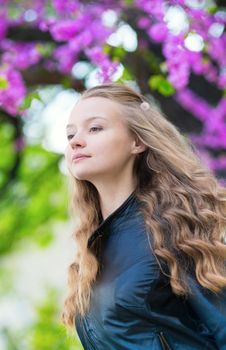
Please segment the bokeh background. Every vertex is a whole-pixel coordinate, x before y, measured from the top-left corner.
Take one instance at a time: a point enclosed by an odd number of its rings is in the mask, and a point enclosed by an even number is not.
[[[75,331],[72,336],[66,332],[60,321],[60,316],[67,283],[67,267],[73,259],[76,248],[71,236],[77,218],[70,218],[67,180],[67,171],[63,154],[67,143],[65,126],[71,110],[82,90],[107,81],[124,82],[154,100],[164,113],[194,145],[195,151],[223,185],[226,185],[226,11],[225,1],[199,0],[104,0],[100,1],[66,0],[0,0],[0,311],[0,350],[60,350],[83,349]]]

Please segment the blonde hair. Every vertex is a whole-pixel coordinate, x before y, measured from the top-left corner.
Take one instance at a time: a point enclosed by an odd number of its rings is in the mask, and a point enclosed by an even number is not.
[[[125,85],[116,83],[111,83],[94,87],[85,91],[81,96],[83,100],[92,97],[102,97],[120,104],[125,119],[129,130],[136,135],[148,148],[135,159],[134,168],[138,181],[138,185],[135,191],[136,196],[140,202],[146,225],[153,242],[152,250],[161,268],[161,261],[166,263],[168,267],[168,274],[173,292],[178,295],[186,295],[190,291],[186,276],[186,269],[192,269],[200,285],[214,292],[219,292],[226,284],[225,264],[226,248],[224,241],[226,222],[226,191],[218,182],[213,173],[202,164],[191,143],[179,131],[159,110],[152,102],[148,101],[142,95]],[[69,328],[74,327],[74,319],[77,314],[84,316],[89,309],[92,286],[96,279],[100,267],[97,253],[98,241],[94,250],[87,247],[88,239],[99,223],[100,207],[96,188],[90,182],[70,177],[71,207],[73,212],[78,215],[80,221],[73,234],[77,248],[77,254],[73,263],[69,266],[68,275],[68,294],[64,302],[64,308],[62,314],[62,321]],[[149,108],[142,109],[140,104],[145,101],[149,103]]]

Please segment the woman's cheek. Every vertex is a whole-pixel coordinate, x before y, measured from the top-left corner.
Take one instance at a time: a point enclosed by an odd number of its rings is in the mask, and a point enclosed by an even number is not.
[[[69,146],[67,146],[64,153],[65,155],[65,159],[68,166],[70,166],[71,152],[69,148]]]

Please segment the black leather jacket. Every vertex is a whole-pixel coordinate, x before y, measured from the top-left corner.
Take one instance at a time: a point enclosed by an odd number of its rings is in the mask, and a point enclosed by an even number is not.
[[[90,310],[83,319],[77,316],[75,320],[77,332],[85,350],[160,350],[164,349],[181,350],[214,350],[218,349],[226,350],[226,293],[214,294],[201,288],[194,278],[190,277],[190,283],[193,293],[188,297],[179,297],[172,293],[168,278],[162,272],[149,246],[148,237],[142,214],[139,210],[139,203],[133,192],[122,205],[118,208],[100,224],[98,228],[91,236],[88,245],[92,248],[93,243],[100,241],[102,246],[101,251],[102,270],[94,284]]]

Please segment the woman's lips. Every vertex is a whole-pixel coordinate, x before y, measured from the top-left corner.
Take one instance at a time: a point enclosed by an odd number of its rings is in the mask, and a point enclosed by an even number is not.
[[[82,157],[73,158],[72,160],[73,162],[77,162],[86,158],[88,158],[88,156],[80,156]]]

